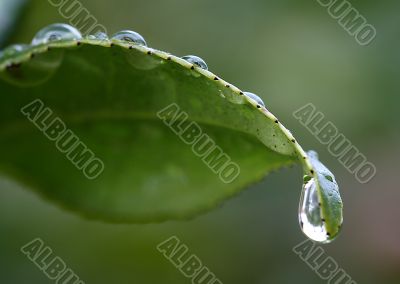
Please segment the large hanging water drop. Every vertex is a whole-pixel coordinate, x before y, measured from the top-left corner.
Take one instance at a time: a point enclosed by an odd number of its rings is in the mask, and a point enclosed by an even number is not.
[[[326,242],[329,238],[329,237],[325,228],[323,219],[321,215],[321,211],[317,188],[314,178],[312,178],[304,183],[299,206],[299,220],[302,230],[306,236],[315,241],[322,242]]]
[[[333,175],[318,159],[317,153],[309,150],[308,155],[311,163],[314,168],[314,176],[305,175],[299,206],[299,220],[302,231],[307,237],[315,241],[326,243],[331,242],[339,233],[343,220],[343,216],[342,212],[343,206],[338,187]]]
[[[188,56],[184,56],[181,58],[203,69],[208,70],[208,67],[205,61],[201,58],[197,56],[191,55],[186,55]]]
[[[147,44],[143,37],[138,33],[133,31],[128,30],[124,30],[114,34],[111,38],[113,39],[131,42],[132,43],[143,46],[147,46]]]
[[[257,104],[261,105],[261,106],[265,107],[265,105],[263,101],[260,97],[253,93],[249,92],[244,92],[245,95],[250,98],[257,102]]]
[[[40,30],[35,36],[32,41],[32,45],[36,45],[43,44],[55,41],[74,40],[78,40],[82,38],[82,36],[80,32],[75,28],[69,25],[65,24],[52,24]]]

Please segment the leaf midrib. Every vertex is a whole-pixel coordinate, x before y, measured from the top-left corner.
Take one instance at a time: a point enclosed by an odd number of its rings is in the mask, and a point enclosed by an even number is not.
[[[114,119],[112,120],[131,119],[137,121],[143,120],[154,121],[163,121],[156,116],[155,116],[153,112],[121,112],[99,111],[93,112],[92,112],[77,114],[79,115],[64,115],[61,113],[57,113],[52,115],[53,118],[60,117],[64,123],[68,126],[68,124],[73,125],[81,123],[85,123],[89,121],[93,121],[98,120],[98,121],[107,120]],[[2,136],[6,136],[10,132],[15,132],[26,131],[27,128],[34,126],[32,122],[21,114],[21,119],[16,120],[12,122],[6,123],[2,128],[0,132]],[[249,132],[231,127],[227,125],[220,124],[216,123],[212,123],[209,121],[200,120],[196,119],[197,120],[192,120],[199,124],[207,126],[218,127],[230,130],[234,132],[251,135],[256,138],[257,138],[254,134]],[[177,121],[182,121],[182,119],[177,119]]]

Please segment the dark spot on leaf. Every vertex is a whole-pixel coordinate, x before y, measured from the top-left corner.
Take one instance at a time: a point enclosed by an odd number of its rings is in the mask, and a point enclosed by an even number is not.
[[[218,77],[214,77],[214,81],[215,79],[216,81],[220,79]]]
[[[12,63],[14,64],[7,65],[6,68],[8,71],[11,71],[19,68],[21,65],[20,63],[16,64]]]

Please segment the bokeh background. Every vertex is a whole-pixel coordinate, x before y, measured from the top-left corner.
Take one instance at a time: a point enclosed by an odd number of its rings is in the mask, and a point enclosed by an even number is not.
[[[400,134],[399,128],[400,1],[371,1],[351,0],[352,5],[358,9],[377,30],[377,38],[368,46],[361,46],[314,0],[249,0],[245,1],[211,0],[115,0],[111,1],[81,0],[82,4],[112,33],[125,29],[135,30],[143,35],[150,46],[179,55],[195,54],[205,59],[211,71],[241,88],[256,93],[264,99],[266,105],[294,134],[303,147],[317,150],[323,160],[335,174],[340,185],[345,207],[343,231],[336,241],[323,247],[357,283],[400,283],[400,221],[399,150]],[[264,181],[253,186],[214,210],[189,221],[172,221],[161,224],[137,225],[115,225],[86,220],[46,202],[16,182],[4,177],[0,179],[0,283],[53,283],[20,252],[20,246],[39,236],[87,283],[165,283],[178,284],[191,283],[155,249],[157,244],[173,235],[178,236],[223,283],[325,283],[291,249],[305,239],[297,222],[297,211],[302,179],[300,167],[295,167],[270,174]],[[377,175],[371,182],[362,185],[291,115],[294,111],[310,101],[377,166]],[[55,22],[68,22],[45,0],[31,0],[21,15],[7,43],[28,43],[39,28]]]

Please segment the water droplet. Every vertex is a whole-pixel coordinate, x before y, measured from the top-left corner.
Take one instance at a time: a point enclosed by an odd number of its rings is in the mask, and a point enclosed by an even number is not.
[[[5,48],[4,50],[0,51],[0,58],[5,57],[11,56],[15,54],[23,51],[29,48],[31,46],[24,44],[13,44],[15,45],[11,45]]]
[[[198,56],[190,55],[186,55],[188,56],[184,56],[181,58],[203,69],[208,70],[208,67],[205,61],[199,57]]]
[[[75,28],[69,25],[65,24],[52,24],[40,30],[35,36],[32,41],[32,45],[37,45],[55,41],[74,40],[78,40],[82,38],[82,36],[80,32]]]
[[[107,40],[109,39],[107,34],[103,32],[99,32],[101,31],[98,32],[93,35],[89,35],[88,38],[88,39],[95,40]]]
[[[114,34],[111,38],[117,40],[127,41],[135,44],[143,46],[147,46],[147,44],[143,37],[138,33],[133,31],[128,30],[124,30]]]
[[[312,169],[305,167],[305,172],[307,173],[304,177],[304,184],[302,190],[299,207],[299,221],[303,231],[310,239],[324,243],[330,242],[337,237],[341,229],[343,221],[343,203],[340,196],[339,187],[332,173],[329,169],[318,160],[318,154],[314,151],[308,151],[307,153],[309,160],[312,165]],[[312,176],[308,174],[310,172]]]
[[[303,233],[309,238],[315,241],[326,243],[330,241],[330,237],[325,227],[324,221],[321,215],[321,208],[316,183],[314,178],[308,179],[307,177],[308,181],[303,185],[299,207],[299,220]]]
[[[250,98],[257,102],[257,104],[262,105],[264,108],[265,106],[265,105],[262,99],[258,96],[253,93],[248,92],[244,92],[245,95]]]

